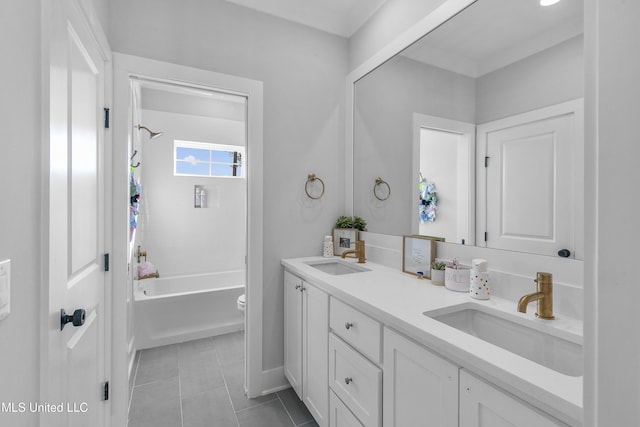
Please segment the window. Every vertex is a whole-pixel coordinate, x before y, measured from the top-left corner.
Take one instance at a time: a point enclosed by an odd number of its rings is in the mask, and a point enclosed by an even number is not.
[[[174,140],[174,175],[179,176],[233,177],[244,178],[244,168],[242,163],[244,159],[244,146],[238,146],[186,141]]]

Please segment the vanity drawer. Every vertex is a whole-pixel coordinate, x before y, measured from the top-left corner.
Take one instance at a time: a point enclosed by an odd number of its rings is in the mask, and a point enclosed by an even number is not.
[[[330,332],[329,337],[329,384],[331,389],[364,425],[368,427],[379,427],[381,423],[381,416],[382,404],[381,400],[382,390],[382,370],[355,351],[335,335]]]
[[[354,415],[335,394],[333,391],[330,391],[330,397],[329,406],[330,410],[329,423],[330,427],[364,427]]]
[[[353,308],[332,297],[330,304],[330,326],[334,333],[342,338],[351,345],[373,361],[377,363],[381,363],[381,345],[382,325],[378,322],[365,315]]]

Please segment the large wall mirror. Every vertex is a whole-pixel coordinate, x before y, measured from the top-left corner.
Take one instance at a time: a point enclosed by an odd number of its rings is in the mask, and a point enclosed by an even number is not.
[[[478,0],[355,82],[353,110],[353,214],[366,218],[370,232],[398,235],[415,234],[442,237],[447,242],[583,259],[584,188],[583,117],[584,76],[583,43],[583,0],[564,0],[545,8],[536,0]],[[383,177],[391,189],[390,197],[380,200],[372,190],[377,177]]]

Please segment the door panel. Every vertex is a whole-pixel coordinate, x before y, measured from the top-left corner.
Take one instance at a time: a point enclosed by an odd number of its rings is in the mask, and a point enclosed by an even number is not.
[[[50,323],[47,356],[45,363],[46,384],[43,389],[43,400],[65,404],[63,413],[42,414],[44,426],[105,426],[105,413],[101,391],[105,376],[105,321],[104,317],[105,281],[101,260],[104,249],[104,161],[103,146],[104,130],[100,127],[105,91],[104,73],[105,59],[76,0],[62,0],[51,3],[51,24],[49,76],[49,184],[48,193],[48,291]],[[71,315],[77,308],[86,310],[84,324],[75,326],[68,322],[61,331],[60,309]]]
[[[582,195],[578,161],[582,148],[581,131],[582,116],[578,102],[574,101],[522,114],[482,125],[478,127],[478,138],[485,148],[488,159],[486,170],[486,247],[556,256],[560,249],[569,249],[573,255],[580,250],[581,241],[577,235],[582,223],[579,207],[582,202]]]

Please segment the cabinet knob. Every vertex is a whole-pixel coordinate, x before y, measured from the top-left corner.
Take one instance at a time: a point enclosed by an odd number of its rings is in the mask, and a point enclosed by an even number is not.
[[[353,383],[353,379],[350,377],[346,377],[345,380],[345,382],[348,386],[352,381]]]
[[[345,328],[348,330],[354,326],[354,324],[350,322],[346,322],[345,324]]]

